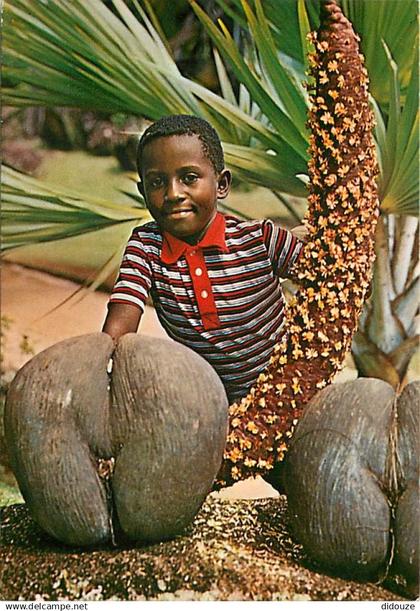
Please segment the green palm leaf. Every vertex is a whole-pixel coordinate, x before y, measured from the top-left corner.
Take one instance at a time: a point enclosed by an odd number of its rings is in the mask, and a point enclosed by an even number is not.
[[[248,66],[238,49],[236,44],[229,32],[221,22],[223,33],[218,29],[207,15],[195,2],[191,2],[194,10],[206,27],[221,54],[229,59],[229,64],[240,82],[244,84],[255,102],[271,123],[273,130],[295,150],[303,159],[307,159],[306,150],[307,146],[306,134],[302,136],[306,104],[295,89],[295,100],[297,100],[297,112],[303,111],[301,115],[302,121],[297,125],[291,118],[285,108],[283,111],[283,104],[279,105],[273,97],[267,90],[267,78],[261,78],[253,68]],[[252,22],[259,37],[264,37],[257,25],[256,16],[250,11],[248,15]],[[279,84],[274,85],[270,81],[270,86],[275,91]],[[293,90],[293,86],[289,82],[289,92]],[[280,71],[278,79],[284,81],[288,77],[280,78]]]
[[[288,135],[276,133],[242,86],[238,105],[215,94],[180,75],[175,63],[168,53],[156,30],[142,11],[143,24],[130,12],[124,2],[116,1],[115,5],[122,19],[110,12],[100,0],[94,0],[87,5],[80,0],[66,1],[62,0],[46,5],[25,0],[14,0],[6,5],[4,36],[4,74],[7,81],[16,86],[4,88],[4,103],[11,105],[72,106],[141,115],[153,120],[165,114],[182,112],[200,115],[210,120],[226,142],[249,146],[249,158],[254,147],[281,153],[281,158],[301,156],[298,173],[306,172],[306,141],[286,115],[276,121],[279,125],[284,119]],[[264,184],[264,177],[248,174],[241,166],[238,170],[244,179]],[[258,91],[275,114],[277,106],[257,83]],[[281,166],[275,184],[266,186],[278,189],[284,170]],[[287,183],[296,182],[289,175]],[[286,185],[280,185],[281,190],[288,191]],[[233,170],[237,169],[232,158]]]
[[[319,0],[276,0],[264,0],[264,12],[269,26],[276,41],[276,45],[280,52],[285,54],[303,65],[306,60],[306,40],[302,35],[302,25],[301,18],[303,11],[305,15],[305,29],[316,29],[319,24]],[[217,2],[227,15],[244,28],[248,25],[242,0],[217,0]]]
[[[385,41],[400,69],[400,76],[403,89],[407,86],[411,71],[413,49],[415,48],[418,35],[416,24],[418,16],[418,6],[416,0],[341,0],[341,5],[345,14],[351,21],[355,30],[361,37],[361,45],[370,77],[372,94],[379,103],[386,105],[389,97],[389,82],[383,76],[387,69],[387,58],[380,41]],[[302,24],[301,4],[306,5],[305,18],[310,29],[316,29],[319,25],[319,14],[320,4],[319,0],[264,0],[264,10],[268,24],[273,33],[279,51],[288,55],[301,63],[305,61],[306,43],[300,32]],[[225,12],[244,28],[248,25],[242,0],[216,0]]]
[[[359,26],[362,37],[362,45],[367,55],[366,59],[372,81],[379,83],[386,82],[386,87],[374,87],[379,99],[372,98],[377,120],[376,137],[378,158],[380,167],[379,192],[383,211],[387,213],[417,215],[418,211],[418,183],[417,160],[418,136],[418,107],[417,103],[418,81],[415,15],[413,19],[413,0],[403,0],[401,16],[402,30],[410,29],[409,40],[413,43],[415,52],[406,53],[395,34],[399,4],[391,0],[389,16],[387,2],[344,0],[345,8]],[[278,111],[291,109],[298,98],[296,75],[300,70],[284,70],[282,38],[271,36],[269,23],[273,31],[278,31],[286,12],[291,19],[290,27],[295,29],[300,28],[301,51],[303,52],[304,38],[302,34],[314,20],[314,7],[317,3],[307,2],[307,12],[304,3],[298,0],[293,3],[296,10],[291,12],[291,2],[277,3],[274,11],[272,0],[264,4],[268,20],[264,19],[260,0],[232,0],[241,24],[248,26],[254,37],[258,56],[256,62],[263,65],[264,86],[274,99],[281,98]],[[230,40],[224,27],[225,40],[202,10],[198,9],[194,0],[189,0],[228,64],[239,78],[246,82],[246,69],[252,74],[259,72],[255,67],[239,65],[237,59],[238,51],[231,48]],[[393,58],[391,52],[380,36],[392,42],[392,47],[401,62],[401,67]],[[294,165],[290,173],[295,178],[306,173],[306,168],[298,170]],[[270,174],[267,170],[264,174],[265,184],[274,188]],[[297,114],[292,114],[294,122],[300,129],[301,121]],[[291,97],[289,93],[294,86],[296,96]],[[218,0],[222,7],[226,7],[226,3]],[[246,161],[251,165],[251,155]],[[301,103],[305,104],[305,99],[300,97]],[[255,6],[255,13],[251,8],[251,4]],[[270,122],[278,128],[269,116]],[[277,66],[273,62],[277,56]],[[384,73],[390,76],[384,79]],[[379,100],[386,100],[382,105]]]
[[[146,115],[151,118],[174,112],[199,112],[196,102],[185,88],[177,89],[174,79],[179,73],[175,63],[151,26],[151,32],[139,22],[122,2],[116,1],[116,7],[129,25],[125,24],[105,6],[101,0],[91,0],[87,6],[77,0],[66,2],[62,0],[46,5],[25,0],[15,0],[6,5],[4,35],[6,52],[4,73],[7,79],[18,84],[17,88],[5,89],[4,96],[6,104],[31,104],[35,102],[48,104],[47,95],[51,90],[54,96],[53,104],[93,108],[116,112],[120,111]],[[156,65],[162,67],[166,72],[155,72]]]
[[[418,214],[419,189],[417,168],[418,164],[417,154],[418,150],[418,108],[416,103],[418,88],[418,74],[417,67],[413,65],[410,79],[406,95],[406,102],[403,106],[398,67],[386,45],[384,45],[388,61],[388,69],[390,86],[389,113],[387,128],[384,134],[382,126],[385,120],[381,120],[381,161],[382,169],[379,195],[382,203],[382,210],[386,212],[393,212],[397,209],[399,213],[410,214],[414,215]]]
[[[343,9],[346,15],[352,22],[361,39],[361,47],[366,59],[366,63],[370,78],[370,89],[372,94],[380,104],[386,106],[391,95],[391,82],[383,76],[388,72],[388,57],[381,43],[385,42],[399,68],[399,76],[402,90],[408,85],[413,63],[413,51],[416,47],[418,38],[416,23],[418,16],[418,6],[416,0],[397,0],[375,1],[342,0]]]
[[[247,147],[225,143],[224,147],[226,160],[231,167],[235,167],[237,175],[247,181],[259,184],[261,175],[264,175],[267,179],[266,185],[269,184],[272,190],[284,191],[291,195],[299,197],[306,197],[307,191],[305,180],[305,174],[300,174],[299,171],[298,159],[283,157],[280,155],[273,155],[267,152],[256,149],[252,151]],[[295,171],[293,174],[290,170],[293,163],[295,163]]]
[[[125,223],[140,224],[151,219],[148,210],[139,206],[129,206],[95,198],[87,198],[76,193],[62,192],[58,189],[42,181],[30,177],[7,167],[2,168],[2,250],[6,251],[19,246],[61,239],[96,231],[112,225]]]

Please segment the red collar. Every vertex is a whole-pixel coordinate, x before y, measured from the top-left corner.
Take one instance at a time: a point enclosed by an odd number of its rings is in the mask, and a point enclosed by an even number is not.
[[[191,245],[166,232],[163,232],[163,242],[161,256],[162,262],[169,264],[174,263],[184,254],[189,251],[201,249],[208,247],[216,247],[227,253],[227,248],[225,236],[225,217],[219,212],[218,212],[200,242],[195,245]]]

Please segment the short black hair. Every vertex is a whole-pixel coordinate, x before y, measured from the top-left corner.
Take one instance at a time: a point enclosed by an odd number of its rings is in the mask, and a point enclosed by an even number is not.
[[[140,138],[137,151],[137,163],[139,176],[141,175],[142,159],[145,146],[153,139],[175,135],[196,135],[200,140],[202,144],[204,154],[212,164],[217,174],[221,172],[224,168],[224,155],[219,136],[214,128],[205,120],[199,117],[188,115],[181,114],[165,116],[148,127]]]

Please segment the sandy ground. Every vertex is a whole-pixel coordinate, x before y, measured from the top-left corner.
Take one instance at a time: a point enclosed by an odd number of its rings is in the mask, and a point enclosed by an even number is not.
[[[83,289],[75,295],[80,286],[74,282],[7,262],[1,269],[1,287],[2,347],[3,369],[6,379],[11,379],[16,371],[35,354],[60,341],[75,336],[100,331],[105,316],[108,297],[107,293],[97,291],[93,293]],[[226,498],[255,498],[278,495],[273,489],[260,478],[239,483],[219,494]],[[140,332],[154,337],[168,337],[161,326],[152,307],[146,307],[146,311],[142,319]]]
[[[74,282],[15,264],[6,263],[3,267],[1,275],[2,290],[1,295],[1,316],[7,318],[6,323],[2,326],[4,334],[4,367],[6,371],[19,369],[33,355],[26,353],[21,344],[23,339],[30,352],[37,353],[62,340],[75,336],[100,331],[105,317],[108,294],[100,291],[90,292],[85,288],[74,294],[81,287]],[[141,332],[156,337],[165,337],[166,335],[157,318],[153,308],[147,307],[141,323]]]

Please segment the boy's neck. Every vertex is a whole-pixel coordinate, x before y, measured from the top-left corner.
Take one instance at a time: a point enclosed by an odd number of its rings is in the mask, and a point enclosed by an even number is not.
[[[217,210],[216,210],[213,216],[207,224],[202,230],[199,234],[195,234],[192,236],[187,236],[180,238],[176,237],[178,236],[172,236],[184,242],[185,242],[190,245],[193,246],[197,245],[204,237],[212,224],[217,214]]]

